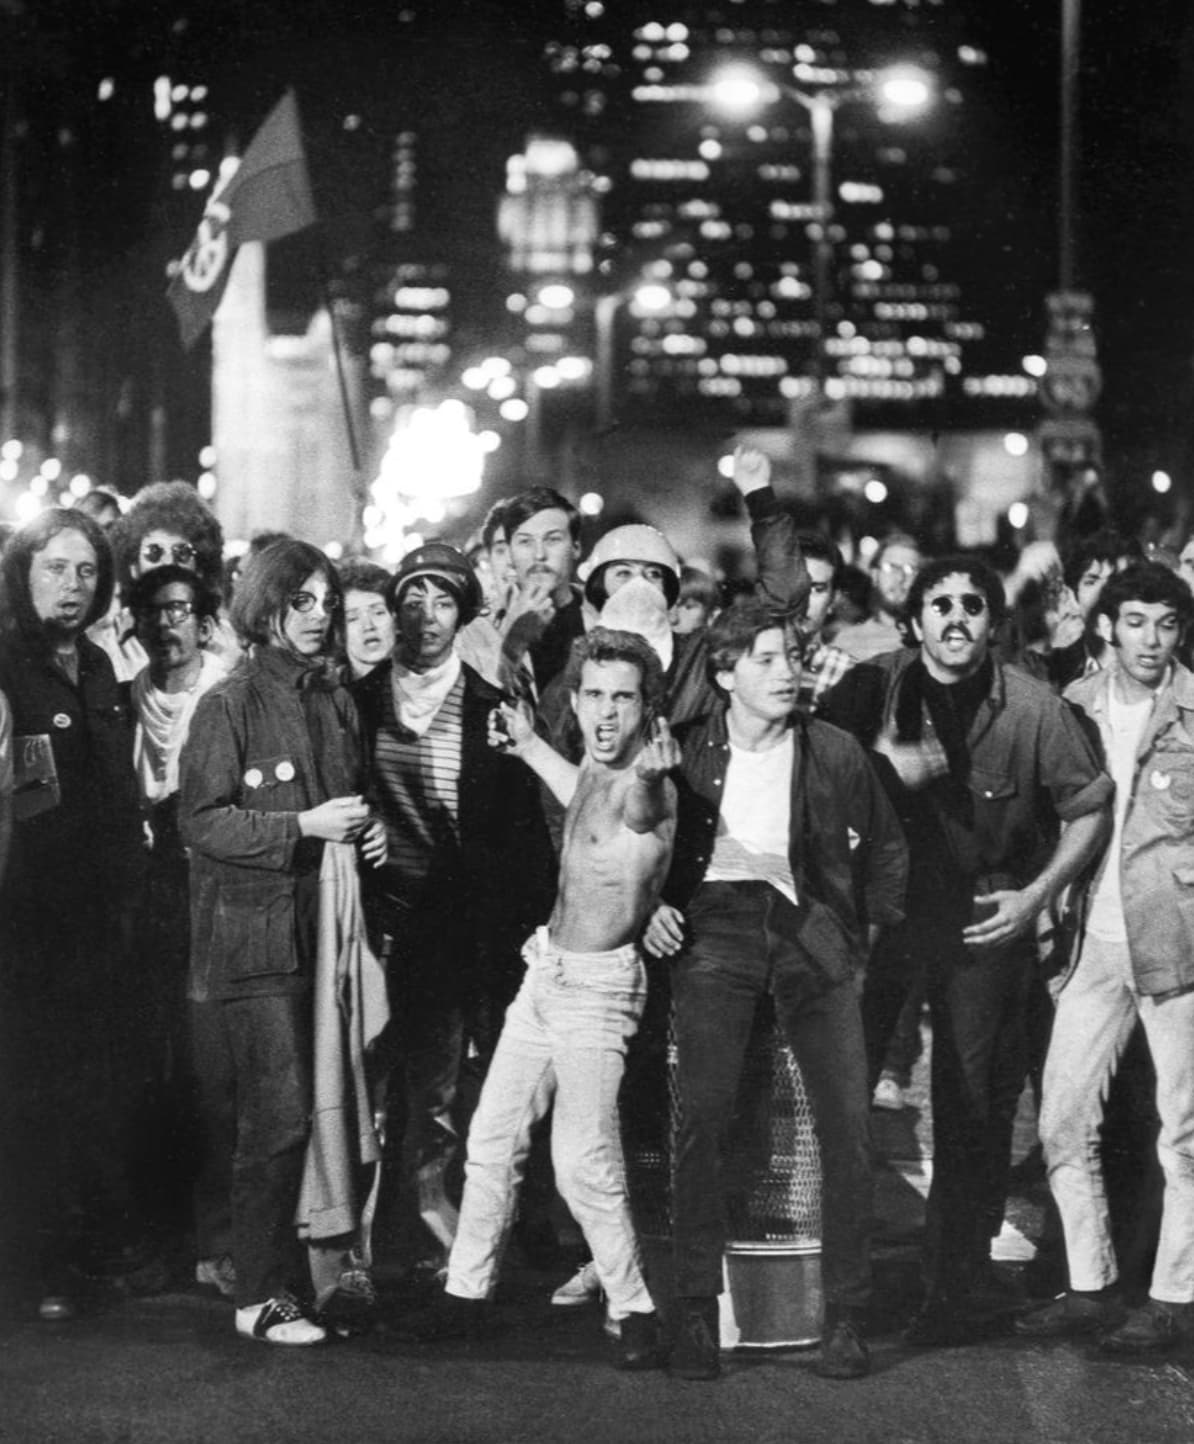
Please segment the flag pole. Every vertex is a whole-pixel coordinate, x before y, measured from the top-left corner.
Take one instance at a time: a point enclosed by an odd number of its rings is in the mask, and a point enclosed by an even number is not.
[[[343,414],[353,468],[359,485],[362,479],[362,470],[359,447],[351,408],[338,325],[331,291],[328,267],[323,253],[321,237],[318,273],[323,302],[328,312],[331,328],[332,346]]]

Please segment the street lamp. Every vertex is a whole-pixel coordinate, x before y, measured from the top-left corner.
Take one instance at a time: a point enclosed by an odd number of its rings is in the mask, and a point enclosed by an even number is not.
[[[934,91],[926,74],[911,66],[896,66],[868,75],[862,83],[806,89],[764,77],[747,65],[733,65],[719,72],[708,85],[709,93],[716,107],[742,117],[784,98],[800,105],[809,115],[812,134],[812,199],[816,222],[813,261],[813,297],[816,338],[814,377],[818,395],[823,397],[826,365],[827,316],[831,293],[832,259],[831,229],[834,213],[832,170],[835,113],[842,103],[858,100],[878,102],[884,112],[908,116],[926,108],[932,101]]]
[[[629,301],[644,313],[659,313],[671,306],[673,297],[668,287],[659,283],[645,282],[635,287],[604,294],[596,299],[594,306],[596,393],[596,427],[600,431],[610,427],[613,416],[614,360],[614,333],[616,314]]]

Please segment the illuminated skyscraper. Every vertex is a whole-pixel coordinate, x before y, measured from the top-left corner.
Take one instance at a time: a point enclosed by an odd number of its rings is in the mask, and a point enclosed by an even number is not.
[[[973,142],[970,97],[982,88],[986,56],[948,0],[722,0],[718,3],[613,3],[609,0],[562,0],[558,35],[545,49],[560,126],[604,193],[597,291],[622,291],[645,279],[670,286],[673,304],[656,315],[620,308],[615,343],[618,403],[660,415],[713,405],[737,422],[781,424],[823,373],[827,398],[852,401],[862,416],[967,416],[987,396],[1031,396],[1034,384],[1025,374],[1002,374],[1023,352],[994,338],[959,284],[959,248],[974,244],[964,229],[977,192],[967,164]],[[834,111],[829,168],[830,219],[825,273],[815,272],[816,237],[820,226],[810,111],[783,88],[829,99]],[[893,64],[918,67],[932,84],[932,109],[900,123],[878,98],[877,79]],[[714,79],[729,63],[748,67],[772,92],[752,113],[729,116],[715,104]]]

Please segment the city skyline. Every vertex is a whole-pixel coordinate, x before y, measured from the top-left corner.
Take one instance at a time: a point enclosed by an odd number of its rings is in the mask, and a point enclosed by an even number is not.
[[[529,132],[559,127],[542,55],[570,18],[567,0],[552,4],[356,5],[350,17],[328,5],[235,7],[148,6],[114,0],[81,22],[64,4],[37,5],[37,41],[57,57],[36,59],[22,74],[23,101],[44,118],[65,102],[96,158],[85,189],[70,202],[85,211],[82,280],[92,305],[105,286],[155,292],[141,297],[153,343],[97,326],[119,360],[134,345],[162,349],[183,380],[178,397],[197,381],[170,353],[163,259],[181,252],[201,204],[195,194],[153,195],[153,148],[107,150],[94,122],[105,77],[120,96],[154,81],[172,49],[210,91],[213,128],[245,141],[287,82],[295,85],[308,129],[313,178],[329,219],[325,241],[350,292],[355,269],[377,252],[378,177],[388,169],[395,135],[411,127],[418,133],[418,233],[438,240],[436,254],[452,272],[454,343],[462,353],[496,332],[505,291],[494,221],[508,157],[521,149]],[[1190,24],[1178,5],[1161,2],[1142,20],[1123,5],[1087,20],[1083,50],[1083,132],[1079,222],[1079,277],[1095,294],[1106,382],[1101,415],[1112,461],[1138,470],[1151,449],[1176,472],[1190,465],[1185,396],[1191,373],[1191,269],[1182,244],[1191,215],[1188,101],[1179,101],[1190,53]],[[1020,0],[990,9],[955,2],[948,6],[872,6],[873,11],[916,11],[930,34],[947,13],[963,18],[990,57],[985,78],[985,146],[974,156],[989,218],[983,243],[962,259],[963,288],[1010,355],[1019,336],[1043,345],[1045,292],[1055,286],[1056,28],[1042,6]],[[836,17],[868,7],[856,0],[851,5],[788,4],[781,13]],[[0,24],[28,33],[32,11],[4,0]],[[699,6],[636,5],[617,8],[663,21]],[[187,409],[167,388],[160,404]],[[41,185],[54,185],[54,164],[42,170]],[[125,367],[134,380],[144,354]],[[280,302],[304,303],[302,288]],[[742,6],[722,5],[733,20]]]

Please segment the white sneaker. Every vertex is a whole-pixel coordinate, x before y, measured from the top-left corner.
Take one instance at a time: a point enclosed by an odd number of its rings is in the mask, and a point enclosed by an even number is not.
[[[278,1345],[307,1346],[321,1343],[327,1339],[327,1330],[310,1318],[291,1294],[282,1294],[263,1303],[236,1309],[236,1331],[242,1336]]]
[[[601,1296],[602,1290],[594,1264],[590,1261],[582,1266],[574,1276],[556,1290],[551,1297],[551,1305],[567,1307],[578,1307],[598,1300]]]
[[[216,1289],[222,1296],[230,1298],[235,1296],[236,1284],[235,1266],[228,1254],[217,1258],[206,1258],[198,1260],[195,1266],[195,1279],[197,1284]]]
[[[904,1092],[895,1079],[888,1075],[882,1075],[875,1088],[872,1100],[872,1105],[877,1108],[890,1111],[901,1111],[905,1108]]]

